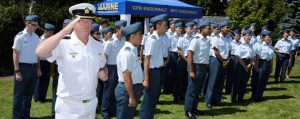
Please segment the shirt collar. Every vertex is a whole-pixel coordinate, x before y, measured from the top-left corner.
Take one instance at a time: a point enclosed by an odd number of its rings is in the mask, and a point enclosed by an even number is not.
[[[80,44],[84,45],[78,38],[74,31],[73,31],[70,36],[70,39],[73,45]],[[87,46],[91,44],[91,40],[93,40],[93,37],[89,35],[88,38],[89,36],[87,43],[86,47]]]
[[[129,42],[127,40],[125,43],[125,46],[130,47],[130,49],[134,49],[136,47]]]

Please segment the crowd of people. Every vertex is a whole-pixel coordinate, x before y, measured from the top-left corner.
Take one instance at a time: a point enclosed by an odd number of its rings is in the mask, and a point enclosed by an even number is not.
[[[256,102],[262,101],[264,92],[272,71],[273,57],[276,57],[276,63],[274,79],[274,83],[283,83],[288,78],[294,64],[299,41],[295,36],[296,32],[293,28],[281,32],[282,38],[275,43],[271,37],[271,32],[265,24],[259,31],[255,23],[251,23],[247,28],[230,30],[230,21],[224,21],[212,24],[211,20],[205,19],[188,20],[184,19],[171,19],[166,13],[151,17],[148,31],[143,34],[143,25],[140,21],[129,25],[125,20],[114,21],[114,27],[107,26],[107,22],[93,23],[95,8],[93,4],[83,3],[70,7],[69,11],[73,18],[63,20],[63,29],[54,34],[55,26],[49,23],[45,23],[43,28],[44,34],[40,37],[34,32],[38,27],[39,16],[33,15],[26,16],[24,29],[15,36],[13,47],[13,60],[15,72],[14,79],[13,119],[29,119],[32,96],[36,102],[45,102],[50,76],[53,77],[52,115],[59,119],[95,119],[97,106],[101,111],[103,119],[108,119],[115,116],[119,119],[132,119],[136,114],[136,107],[141,100],[141,107],[138,115],[140,119],[154,119],[156,105],[160,102],[161,93],[173,95],[173,103],[177,105],[180,101],[184,102],[183,109],[187,118],[192,119],[196,118],[195,114],[204,114],[198,107],[199,98],[203,96],[207,108],[212,110],[214,106],[221,106],[222,94],[230,94],[232,104],[243,102],[247,84],[251,79],[251,101]]]

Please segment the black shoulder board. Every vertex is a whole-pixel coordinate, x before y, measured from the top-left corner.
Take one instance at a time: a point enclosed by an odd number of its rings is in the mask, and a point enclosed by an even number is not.
[[[70,39],[70,37],[71,36],[68,35],[64,36],[63,40],[64,39]]]
[[[199,36],[195,36],[196,39],[201,38]]]
[[[156,38],[153,34],[151,37],[152,39],[156,39]]]
[[[21,31],[16,35],[22,35],[23,33],[23,31]]]
[[[125,51],[130,51],[132,49],[129,47],[125,47]]]

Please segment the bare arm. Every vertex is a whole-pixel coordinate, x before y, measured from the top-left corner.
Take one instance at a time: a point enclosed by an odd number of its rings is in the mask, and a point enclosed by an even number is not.
[[[133,88],[132,81],[131,72],[127,70],[123,72],[125,87],[127,92],[129,96],[129,105],[127,106],[134,107],[138,104],[137,103],[135,99]]]
[[[43,58],[47,58],[51,56],[51,53],[54,48],[56,48],[56,47],[59,43],[61,39],[63,39],[64,36],[72,31],[75,25],[80,19],[80,17],[78,17],[75,19],[70,23],[63,29],[54,35],[46,39],[38,45],[37,50],[36,48],[36,53],[38,57]]]
[[[143,84],[143,86],[147,89],[149,85],[149,71],[150,57],[152,56],[147,55],[149,56],[145,56],[144,63],[144,70],[145,78]]]

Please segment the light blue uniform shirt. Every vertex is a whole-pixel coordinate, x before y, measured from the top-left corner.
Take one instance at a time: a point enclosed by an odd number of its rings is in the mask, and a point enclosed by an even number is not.
[[[160,36],[160,40],[162,40],[163,44],[163,56],[164,58],[168,57],[169,53],[170,45],[171,42],[169,38],[165,33],[164,35]]]
[[[184,54],[184,56],[187,56],[187,51],[190,44],[190,43],[194,37],[191,35],[192,36],[188,36],[186,33],[184,36],[180,38],[178,42],[177,47],[182,49],[182,51]]]
[[[139,58],[137,52],[137,48],[132,45],[131,43],[127,42],[125,42],[125,44],[120,50],[118,55],[117,56],[117,65],[118,81],[120,82],[124,82],[124,79],[123,72],[127,70],[130,72],[131,72],[132,84],[141,84],[143,81],[144,77],[143,76],[143,72],[140,63]]]
[[[237,48],[241,43],[240,41],[236,42],[238,41],[234,40],[230,43],[231,48],[230,46],[231,50],[230,48],[231,54],[231,55],[235,54],[235,52]]]
[[[141,44],[144,48],[143,49],[143,55],[145,55],[145,47],[147,40],[150,35],[150,32],[148,32],[148,33],[143,35],[143,38]]]
[[[160,38],[156,31],[154,31],[153,34],[148,37],[145,47],[145,56],[151,56],[150,59],[149,69],[150,68],[158,68],[162,66],[163,66],[163,42]]]
[[[200,64],[209,64],[209,59],[210,45],[210,41],[205,37],[204,37],[200,34],[194,38],[191,42],[189,48],[188,46],[188,50],[193,52],[193,63]]]
[[[105,54],[107,57],[107,64],[110,65],[116,65],[116,61],[117,55],[122,47],[124,46],[125,42],[125,40],[121,38],[121,40],[119,39],[115,36],[114,37],[113,35],[112,40],[107,41],[104,45],[104,48]]]
[[[179,40],[182,36],[183,35],[178,35],[175,33],[177,35],[173,35],[170,40],[171,40],[170,52],[176,52],[177,54],[178,48],[177,50],[177,45]]]
[[[38,62],[38,58],[36,54],[35,55],[35,51],[38,45],[41,41],[37,34],[36,33],[32,33],[31,36],[24,28],[24,30],[20,32],[15,36],[14,41],[12,48],[13,49],[19,51],[19,62],[22,63],[29,63],[31,64],[36,63]]]
[[[236,55],[243,59],[246,58],[251,58],[255,57],[256,54],[255,53],[253,49],[253,46],[249,43],[243,43],[237,47],[235,54]]]
[[[212,36],[211,41],[210,56],[216,57],[215,54],[214,50],[213,49],[214,47],[218,49],[220,53],[222,58],[224,59],[228,59],[229,55],[229,52],[231,48],[230,47],[229,40],[226,40],[226,36],[225,38],[221,33],[215,37],[213,37]]]
[[[262,44],[258,46],[256,50],[256,53],[260,59],[269,60],[271,60],[273,58],[274,54],[274,49],[272,45],[267,44],[264,42],[262,43],[260,43]]]
[[[290,54],[290,53],[292,49],[292,42],[290,40],[286,40],[282,39],[280,40],[275,44],[275,48],[277,48],[279,53],[285,53]]]
[[[300,43],[299,39],[298,39],[294,37],[289,36],[289,38],[288,38],[292,43],[292,50],[297,50],[298,46],[299,48]]]

